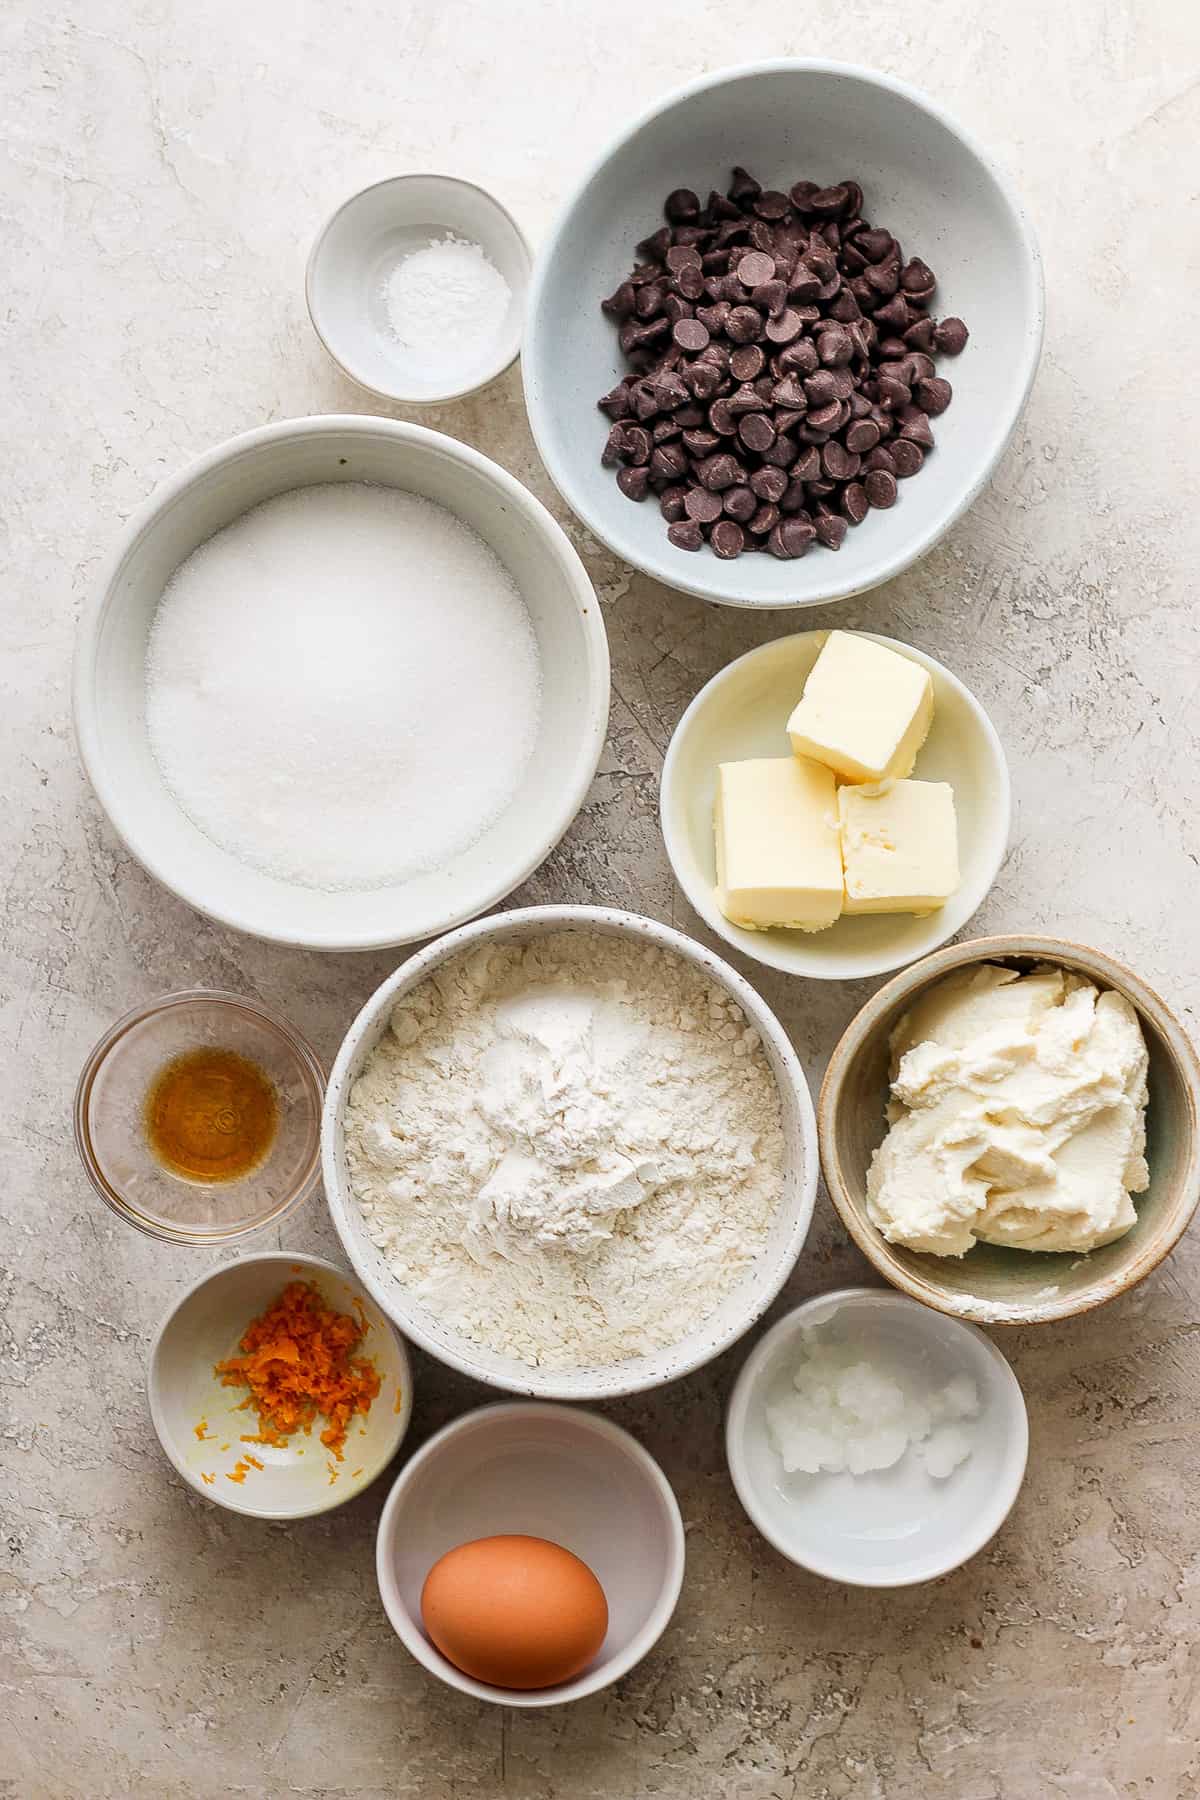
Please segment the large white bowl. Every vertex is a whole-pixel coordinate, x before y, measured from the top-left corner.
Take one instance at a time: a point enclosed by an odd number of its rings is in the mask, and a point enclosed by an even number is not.
[[[518,1402],[486,1406],[452,1421],[423,1445],[397,1477],[379,1519],[376,1564],[381,1597],[392,1626],[413,1656],[442,1682],[478,1699],[527,1709],[562,1704],[595,1693],[625,1675],[653,1647],[668,1623],[680,1594],[685,1564],[684,1528],[674,1493],[654,1459],[634,1438],[609,1420],[579,1408]],[[423,1629],[419,1602],[430,1567],[448,1551],[479,1538],[511,1534],[537,1536],[564,1546],[588,1565],[603,1587],[609,1610],[608,1632],[595,1660],[572,1680],[538,1691],[503,1689],[464,1674],[437,1650]]]
[[[826,930],[810,933],[794,930],[751,931],[731,923],[717,907],[713,814],[717,767],[721,762],[791,754],[785,725],[829,633],[816,629],[779,639],[750,651],[720,670],[693,699],[672,735],[661,779],[661,823],[671,868],[690,904],[712,930],[748,957],[787,973],[815,979],[859,980],[894,970],[931,952],[960,930],[985,899],[1003,862],[1011,825],[1010,779],[1001,742],[981,703],[947,668],[916,647],[876,634],[860,633],[926,667],[934,684],[934,721],[914,768],[916,779],[948,782],[954,790],[961,883],[944,906],[925,916],[894,914],[844,916]]]
[[[348,415],[296,419],[251,431],[209,451],[162,485],[130,520],[80,619],[74,675],[75,729],[84,766],[115,831],[150,873],[192,906],[225,924],[274,941],[328,950],[377,948],[429,937],[494,905],[535,870],[574,819],[595,772],[607,725],[610,663],[600,607],[582,563],[553,517],[511,475],[469,447],[417,425]],[[144,662],[148,632],[166,581],[191,551],[249,509],[287,490],[336,481],[368,482],[405,490],[439,503],[481,535],[508,570],[526,602],[544,671],[542,728],[519,790],[505,811],[473,846],[439,869],[369,891],[325,892],[290,884],[245,865],[206,837],[183,812],[163,782],[146,731]]]
[[[782,1287],[805,1241],[815,1200],[817,1168],[814,1110],[803,1071],[784,1029],[754,989],[709,950],[668,927],[628,912],[582,906],[528,908],[501,914],[458,929],[417,953],[378,988],[350,1027],[330,1075],[322,1124],[322,1177],[332,1219],[351,1264],[377,1303],[405,1334],[443,1362],[488,1385],[540,1399],[599,1400],[655,1387],[688,1373],[725,1349],[762,1314]],[[644,1356],[601,1367],[542,1369],[484,1348],[447,1326],[397,1280],[371,1239],[351,1189],[345,1153],[344,1117],[349,1091],[387,1028],[396,1001],[461,952],[489,940],[521,941],[565,930],[621,935],[677,954],[730,993],[760,1036],[780,1095],[785,1143],[785,1184],[768,1244],[721,1306],[677,1343]]]
[[[1013,432],[1036,371],[1043,329],[1043,275],[1033,230],[1011,187],[980,145],[929,98],[888,75],[817,60],[778,60],[710,74],[665,98],[621,133],[568,199],[534,266],[522,356],[527,406],[541,457],[564,498],[595,534],[626,561],[673,587],[726,604],[754,607],[808,606],[861,592],[897,574],[923,555],[969,506],[989,477]],[[964,354],[943,364],[955,390],[953,404],[936,423],[937,448],[915,479],[903,481],[895,509],[870,513],[837,553],[815,548],[802,560],[781,562],[768,555],[745,555],[730,562],[673,548],[654,498],[635,505],[623,496],[599,459],[609,424],[595,403],[626,371],[613,324],[598,307],[633,265],[635,244],[661,224],[664,197],[675,186],[725,191],[735,162],[746,166],[766,185],[789,186],[798,178],[860,181],[871,221],[896,233],[907,254],[924,257],[939,278],[934,312],[963,317],[972,334]]]

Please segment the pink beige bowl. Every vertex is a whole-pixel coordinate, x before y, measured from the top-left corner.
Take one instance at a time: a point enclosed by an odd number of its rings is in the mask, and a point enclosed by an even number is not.
[[[1186,1032],[1159,996],[1125,966],[1096,949],[1055,938],[1023,935],[989,937],[949,946],[906,969],[882,987],[852,1021],[834,1051],[821,1089],[818,1116],[821,1163],[830,1194],[852,1238],[878,1271],[896,1288],[945,1313],[985,1323],[1024,1325],[1058,1319],[1093,1308],[1131,1289],[1165,1258],[1188,1225],[1200,1198],[1200,1061]],[[1135,1197],[1138,1222],[1122,1239],[1084,1256],[1030,1252],[978,1244],[962,1259],[934,1257],[888,1243],[867,1214],[866,1181],[872,1154],[885,1135],[890,1033],[917,995],[956,968],[988,959],[1027,967],[1041,960],[1079,971],[1102,987],[1122,993],[1138,1011],[1149,1051],[1148,1160],[1151,1180],[1146,1193]]]

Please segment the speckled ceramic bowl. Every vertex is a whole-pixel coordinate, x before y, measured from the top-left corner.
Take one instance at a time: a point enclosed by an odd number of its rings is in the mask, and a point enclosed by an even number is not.
[[[852,1021],[832,1055],[822,1088],[818,1111],[822,1167],[831,1196],[851,1236],[879,1272],[896,1287],[943,1312],[986,1323],[1024,1325],[1058,1319],[1093,1308],[1132,1288],[1164,1259],[1188,1225],[1200,1197],[1200,1062],[1187,1034],[1159,996],[1125,966],[1096,949],[1051,937],[1009,934],[952,945],[914,965],[882,987]],[[1125,996],[1139,1013],[1149,1052],[1149,1102],[1147,1112],[1149,1189],[1135,1198],[1138,1222],[1124,1237],[1087,1255],[1042,1253],[978,1244],[962,1259],[934,1257],[888,1243],[868,1217],[865,1179],[873,1153],[885,1134],[890,1032],[916,996],[956,968],[982,961],[1000,961],[1026,968],[1039,961],[1061,965]]]
[[[323,1178],[332,1219],[351,1263],[373,1299],[407,1336],[450,1366],[492,1386],[540,1399],[597,1401],[662,1385],[699,1367],[733,1343],[772,1304],[805,1243],[815,1199],[817,1171],[815,1118],[805,1076],[787,1034],[755,990],[712,952],[664,925],[629,912],[584,906],[530,908],[496,915],[451,932],[409,959],[368,1001],[348,1031],[330,1076],[322,1125]],[[345,1151],[344,1119],[348,1093],[386,1029],[395,1002],[456,956],[490,941],[521,941],[564,931],[616,935],[657,947],[689,963],[732,996],[761,1038],[781,1100],[785,1154],[782,1194],[766,1246],[717,1309],[674,1344],[642,1356],[604,1366],[540,1367],[487,1349],[452,1328],[397,1279],[371,1238],[350,1184]]]

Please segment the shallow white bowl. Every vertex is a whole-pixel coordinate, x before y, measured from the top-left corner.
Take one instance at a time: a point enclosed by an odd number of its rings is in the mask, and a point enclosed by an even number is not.
[[[786,724],[829,632],[822,630],[795,634],[764,645],[731,662],[701,689],[682,716],[670,742],[661,780],[661,821],[667,851],[676,878],[689,901],[708,926],[745,955],[784,972],[817,979],[858,980],[894,970],[932,951],[959,930],[982,903],[995,879],[1006,851],[1011,819],[1011,793],[1006,760],[996,732],[980,703],[944,666],[917,648],[874,633],[861,633],[928,668],[934,683],[934,720],[913,772],[918,779],[950,782],[953,788],[958,827],[961,886],[944,907],[925,917],[898,914],[845,916],[823,932],[749,931],[728,921],[716,905],[713,812],[717,768],[720,762],[790,755]]]
[[[264,1519],[295,1519],[327,1511],[357,1496],[392,1460],[407,1430],[412,1410],[411,1370],[405,1344],[352,1277],[320,1257],[279,1252],[247,1257],[225,1264],[198,1280],[173,1306],[153,1339],[146,1383],[152,1419],[164,1452],[188,1485],[205,1498],[232,1511]],[[310,1434],[298,1433],[283,1447],[240,1442],[243,1434],[257,1431],[257,1413],[239,1408],[248,1390],[223,1386],[212,1370],[218,1361],[235,1354],[243,1331],[293,1279],[314,1283],[327,1305],[342,1313],[362,1313],[367,1325],[360,1353],[374,1361],[382,1386],[368,1413],[350,1425],[341,1463],[320,1443],[320,1420]],[[241,1483],[228,1478],[248,1451],[265,1466],[250,1468]]]
[[[858,1287],[815,1297],[781,1318],[753,1349],[736,1381],[726,1420],[726,1449],[730,1471],[742,1505],[762,1535],[789,1560],[828,1579],[870,1587],[901,1586],[933,1579],[964,1563],[990,1540],[1010,1512],[1023,1480],[1028,1450],[1028,1419],[1020,1386],[1007,1361],[983,1332],[887,1290]],[[765,1408],[777,1391],[786,1390],[795,1365],[802,1328],[821,1324],[839,1314],[857,1349],[911,1380],[915,1388],[943,1385],[956,1374],[967,1374],[977,1383],[982,1409],[970,1426],[974,1439],[971,1456],[944,1480],[935,1480],[909,1450],[893,1468],[856,1476],[848,1473],[786,1474],[768,1438]]]
[[[572,821],[590,786],[608,725],[609,669],[606,633],[593,588],[578,556],[548,511],[503,469],[461,443],[416,425],[348,415],[292,420],[251,431],[207,452],[162,485],[129,521],[82,614],[77,641],[73,693],[76,734],[85,769],[115,831],[148,871],[190,905],[228,925],[273,941],[327,950],[378,948],[429,937],[492,906],[536,869]],[[147,637],[164,586],[180,563],[207,539],[260,502],[300,487],[337,481],[371,482],[428,497],[475,530],[509,570],[528,608],[543,667],[543,712],[535,749],[513,802],[476,843],[444,866],[387,888],[327,893],[284,882],[243,864],[204,835],[183,812],[163,782],[146,734],[144,665]]]
[[[306,270],[306,299],[314,328],[331,356],[356,383],[384,399],[412,404],[430,404],[459,398],[489,383],[511,364],[519,352],[531,260],[530,249],[514,218],[489,194],[471,182],[436,174],[411,174],[383,180],[353,195],[335,210],[317,235]],[[448,234],[477,244],[508,284],[512,297],[492,339],[481,352],[431,363],[399,343],[389,328],[381,289],[390,270],[403,257]]]
[[[610,909],[573,906],[532,908],[499,914],[454,931],[415,955],[377,989],[348,1030],[329,1078],[321,1132],[323,1181],[331,1216],[350,1262],[380,1307],[406,1334],[441,1361],[488,1385],[542,1399],[598,1400],[652,1388],[691,1371],[725,1349],[760,1316],[782,1287],[804,1244],[816,1195],[817,1155],[813,1107],[805,1076],[786,1033],[755,990],[713,953],[670,928],[634,914]],[[350,1185],[345,1152],[344,1117],[348,1093],[386,1030],[395,1002],[456,955],[490,940],[521,941],[565,930],[616,934],[673,951],[731,994],[759,1034],[776,1081],[782,1109],[785,1150],[784,1185],[775,1222],[764,1250],[720,1306],[676,1345],[604,1367],[539,1368],[489,1350],[447,1326],[399,1282],[370,1238]]]
[[[979,144],[928,97],[880,72],[815,60],[780,60],[709,74],[667,97],[625,129],[581,181],[540,249],[531,286],[523,356],[526,402],[539,452],[560,493],[591,530],[623,559],[674,588],[727,604],[754,607],[808,606],[860,592],[897,574],[926,552],[970,505],[992,472],[1016,425],[1037,368],[1043,328],[1042,272],[1033,230],[1009,184]],[[750,554],[729,562],[672,547],[656,501],[628,502],[599,458],[609,424],[595,403],[626,371],[612,323],[598,307],[633,265],[635,244],[661,224],[665,194],[676,186],[725,191],[734,162],[748,167],[764,184],[788,187],[800,176],[827,183],[852,176],[864,187],[866,216],[898,235],[907,254],[923,256],[939,277],[935,313],[962,315],[972,334],[965,352],[942,367],[955,388],[953,405],[934,425],[938,447],[889,512],[871,512],[836,554],[816,549],[797,562]]]
[[[507,1706],[535,1708],[565,1703],[599,1691],[624,1675],[653,1647],[669,1621],[680,1594],[685,1562],[684,1530],[674,1493],[655,1460],[627,1432],[596,1414],[561,1406],[522,1402],[487,1406],[448,1424],[413,1456],[397,1478],[381,1514],[377,1542],[377,1577],[385,1610],[402,1643],[427,1670],[468,1695]],[[569,1549],[590,1567],[604,1589],[609,1609],[608,1633],[595,1661],[573,1680],[541,1691],[516,1691],[481,1682],[461,1672],[432,1645],[421,1624],[420,1596],[429,1569],[445,1553],[463,1543],[502,1533],[542,1537]]]

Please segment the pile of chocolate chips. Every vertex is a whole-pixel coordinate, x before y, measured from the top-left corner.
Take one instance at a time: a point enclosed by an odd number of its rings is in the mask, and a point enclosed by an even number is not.
[[[927,310],[936,286],[934,273],[916,256],[906,261],[897,239],[862,216],[863,190],[851,179],[826,188],[800,180],[787,193],[766,188],[739,166],[726,196],[712,191],[704,207],[691,189],[674,190],[664,204],[667,224],[637,246],[639,263],[601,307],[620,324],[619,343],[631,370],[598,404],[613,422],[602,455],[626,497],[640,501],[654,491],[676,547],[697,551],[706,540],[720,558],[762,548],[785,560],[804,555],[815,541],[838,550],[850,525],[896,502],[898,480],[917,473],[934,441],[929,421],[950,405],[952,386],[935,372],[934,351],[957,356],[969,336],[960,318],[932,319]]]

